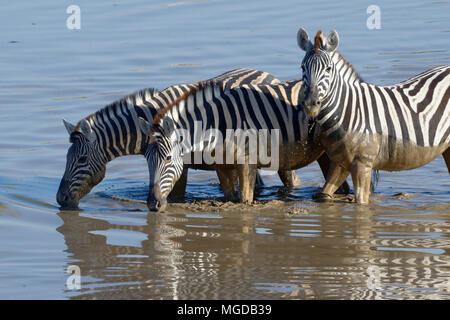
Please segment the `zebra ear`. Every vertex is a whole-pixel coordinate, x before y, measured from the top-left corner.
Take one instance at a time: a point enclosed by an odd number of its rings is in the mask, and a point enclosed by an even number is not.
[[[302,50],[307,52],[308,51],[313,47],[312,42],[311,42],[307,33],[303,28],[300,28],[297,34],[297,41],[298,45]]]
[[[91,141],[95,140],[95,136],[89,123],[86,119],[82,119],[80,123],[79,130],[89,141]]]
[[[75,127],[75,126],[64,119],[62,119],[65,127],[69,135],[71,135],[71,134],[73,131]]]
[[[165,136],[170,137],[174,131],[175,130],[175,126],[173,121],[171,118],[167,117],[166,118],[163,122],[163,131],[165,135]]]
[[[338,33],[334,30],[330,32],[326,40],[326,44],[325,49],[327,52],[332,52],[337,49],[339,42],[339,38]]]
[[[145,118],[139,117],[138,120],[139,128],[141,131],[143,135],[147,136],[150,132],[150,126],[149,122],[144,119]]]

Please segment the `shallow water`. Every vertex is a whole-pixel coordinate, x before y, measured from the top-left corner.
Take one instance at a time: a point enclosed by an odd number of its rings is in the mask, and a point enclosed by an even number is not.
[[[195,198],[212,199],[222,196],[214,173],[190,171],[187,204],[173,204],[165,214],[148,213],[145,204],[118,200],[122,198],[144,200],[148,181],[145,159],[139,155],[118,159],[109,164],[106,178],[80,204],[81,211],[60,211],[54,198],[64,170],[68,139],[61,117],[75,122],[114,100],[143,87],[164,88],[172,84],[205,79],[236,67],[248,67],[268,71],[282,80],[298,78],[301,55],[294,38],[300,25],[313,34],[317,29],[338,30],[341,39],[340,50],[367,81],[382,84],[396,83],[434,66],[450,63],[450,2],[409,1],[406,5],[378,0],[381,11],[381,30],[369,30],[366,25],[368,2],[340,3],[329,1],[301,3],[297,1],[158,1],[110,1],[81,2],[81,30],[67,30],[66,25],[68,3],[47,0],[36,3],[2,3],[0,46],[0,297],[4,299],[99,299],[111,298],[186,299],[405,299],[409,298],[450,299],[450,181],[442,156],[422,168],[407,172],[383,173],[370,205],[361,209],[350,203],[318,204],[310,200],[324,182],[316,163],[298,171],[303,188],[287,191],[270,171],[263,173],[266,185],[258,190],[258,201],[272,200],[263,206],[231,207],[212,201],[210,206],[190,204]],[[80,288],[72,288],[67,268],[77,265],[81,273]]]

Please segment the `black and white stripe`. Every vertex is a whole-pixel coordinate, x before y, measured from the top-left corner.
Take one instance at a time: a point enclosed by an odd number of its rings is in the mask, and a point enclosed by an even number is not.
[[[428,163],[440,155],[444,156],[445,161],[450,173],[450,65],[436,67],[398,84],[387,86],[378,86],[363,81],[352,66],[336,51],[339,41],[337,31],[332,31],[326,38],[321,31],[317,32],[313,45],[304,29],[300,29],[297,36],[299,47],[306,52],[302,65],[305,93],[304,105],[306,113],[315,117],[321,129],[321,142],[333,163],[320,197],[331,197],[339,184],[351,173],[355,191],[356,201],[361,204],[369,203],[370,174],[372,170],[400,171],[417,168]]]
[[[160,92],[151,88],[141,90],[112,103],[83,119],[75,126],[65,121],[66,128],[70,135],[71,146],[67,155],[66,169],[57,194],[57,201],[63,206],[77,206],[79,200],[89,192],[91,188],[100,182],[105,174],[106,164],[117,157],[136,154],[144,154],[147,147],[147,142],[139,127],[139,117],[151,122],[161,107],[180,96],[191,88],[194,84],[185,84],[172,86]],[[227,72],[212,79],[225,88],[231,88],[250,83],[279,83],[277,79],[268,73],[256,70],[242,68]]]
[[[311,51],[306,54],[302,64],[306,75],[310,74],[314,68],[318,74],[323,74],[326,66],[333,65],[333,72],[332,76],[321,82],[326,92],[321,100],[321,108],[317,120],[323,131],[323,135],[327,137],[334,137],[336,144],[345,137],[346,133],[375,134],[388,138],[388,144],[402,143],[425,147],[437,147],[450,142],[450,66],[442,66],[434,68],[396,85],[388,86],[379,86],[367,83],[362,80],[351,65],[336,51],[330,55],[326,54],[316,55]],[[304,75],[305,88],[311,84],[309,77]],[[394,149],[393,144],[389,149]]]
[[[138,122],[139,117],[151,122],[156,113],[166,104],[179,97],[195,85],[193,84],[184,84],[182,85],[175,85],[159,92],[154,89],[146,89],[139,91],[109,105],[87,118],[87,119],[96,135],[100,146],[100,150],[109,161],[119,156],[135,154],[144,154],[146,147],[146,140],[139,129]],[[254,82],[259,83],[277,83],[279,81],[271,75],[265,72],[249,69],[236,69],[211,79],[218,82],[223,88],[230,88]]]

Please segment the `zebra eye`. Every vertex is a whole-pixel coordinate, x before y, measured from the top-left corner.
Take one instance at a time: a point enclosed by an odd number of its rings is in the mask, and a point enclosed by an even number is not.
[[[166,161],[170,161],[172,157],[173,156],[169,155],[166,157]]]
[[[329,66],[324,70],[327,72],[331,72],[331,66]]]
[[[87,156],[82,156],[78,159],[79,161],[80,162],[85,163],[87,160]]]

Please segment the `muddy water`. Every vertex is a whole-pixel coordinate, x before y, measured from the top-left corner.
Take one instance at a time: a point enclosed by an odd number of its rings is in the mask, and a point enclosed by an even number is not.
[[[204,79],[236,67],[248,67],[265,70],[284,80],[298,77],[301,54],[296,46],[295,35],[301,25],[309,31],[338,29],[341,39],[340,50],[368,81],[383,84],[395,83],[434,66],[449,63],[450,5],[447,1],[437,2],[412,1],[407,5],[378,1],[381,12],[381,30],[369,30],[366,25],[368,3],[338,4],[331,1],[300,3],[296,1],[179,1],[114,1],[79,2],[81,13],[81,30],[68,30],[66,24],[68,3],[47,0],[34,4],[10,2],[2,4],[0,45],[0,298],[53,299],[105,299],[109,298],[186,299],[226,298],[241,299],[402,299],[413,298],[450,299],[450,181],[442,157],[417,170],[395,173],[383,172],[371,204],[363,209],[344,201],[331,204],[318,204],[311,200],[324,181],[316,164],[297,171],[303,183],[300,189],[286,190],[271,172],[263,172],[266,185],[258,190],[257,204],[245,207],[223,202],[215,174],[198,171],[190,172],[186,203],[171,204],[165,214],[148,213],[144,204],[147,182],[146,162],[139,156],[117,159],[108,165],[107,176],[80,204],[81,211],[60,211],[54,198],[64,169],[68,138],[60,118],[74,122],[123,95],[144,87],[163,88],[171,84]],[[66,271],[74,268],[81,272],[79,288]]]

